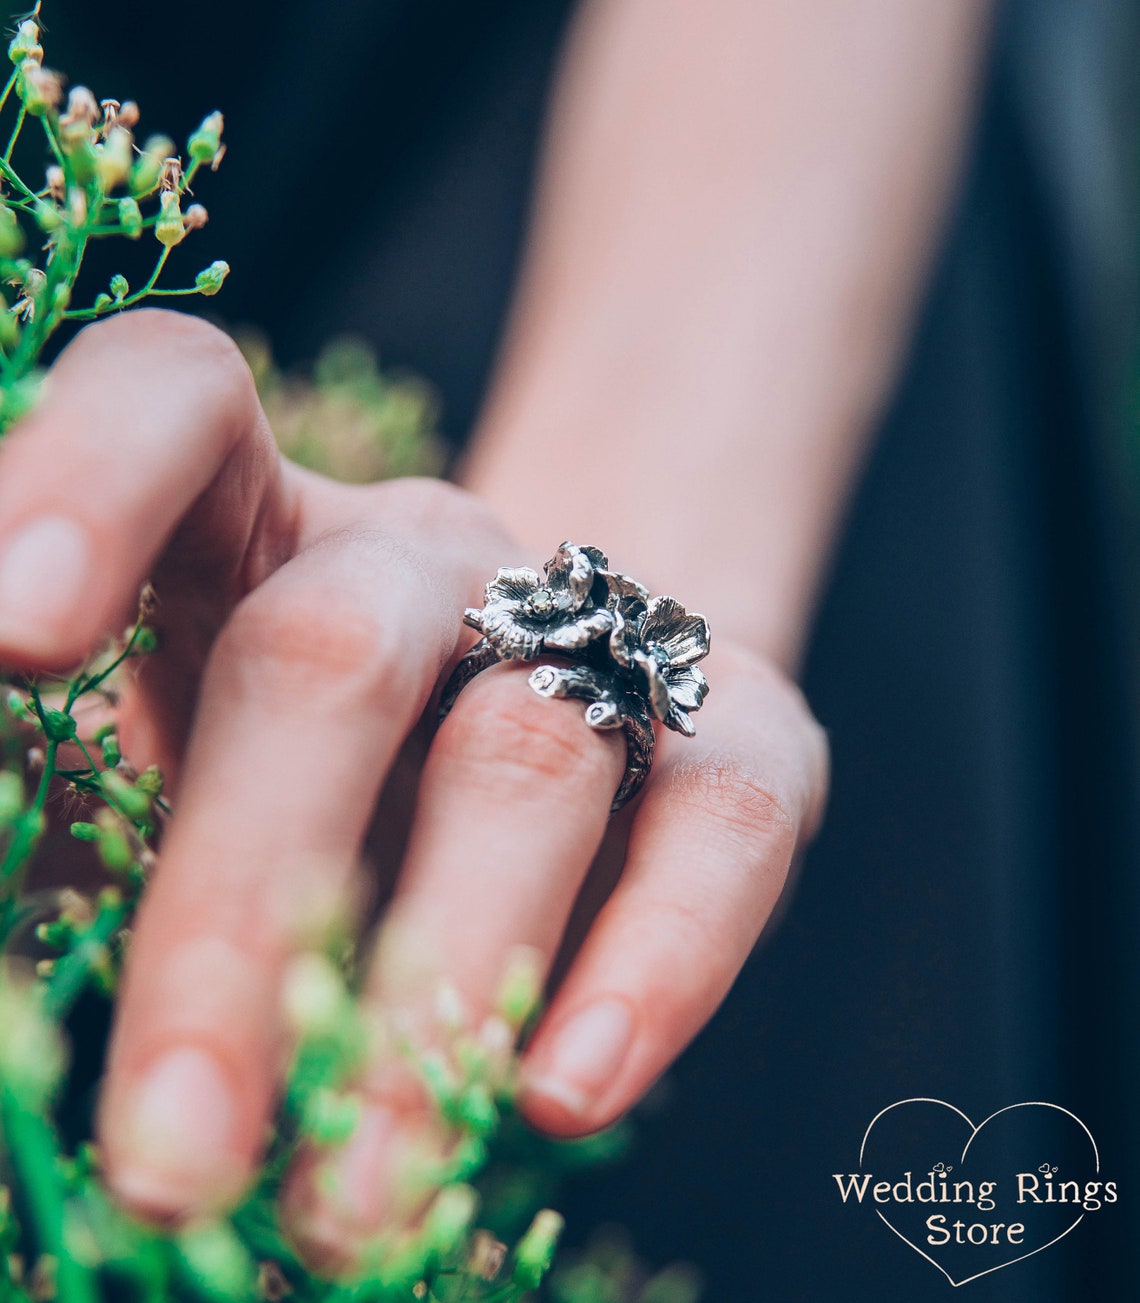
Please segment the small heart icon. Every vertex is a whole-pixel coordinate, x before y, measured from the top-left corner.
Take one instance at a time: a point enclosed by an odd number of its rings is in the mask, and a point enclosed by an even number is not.
[[[869,1124],[860,1149],[859,1172],[835,1176],[844,1201],[871,1205],[884,1224],[957,1287],[1040,1252],[1070,1233],[1089,1213],[1117,1200],[1115,1183],[1100,1180],[1100,1156],[1091,1133],[1081,1120],[1064,1108],[1043,1102],[1029,1102],[1001,1108],[976,1126],[960,1109],[936,1099],[907,1099],[883,1109]]]

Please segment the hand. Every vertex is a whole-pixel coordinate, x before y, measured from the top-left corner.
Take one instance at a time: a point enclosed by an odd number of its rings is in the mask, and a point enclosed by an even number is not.
[[[529,561],[476,498],[446,484],[412,479],[367,487],[336,485],[279,458],[242,359],[224,335],[191,318],[142,310],[86,330],[58,361],[37,412],[0,444],[0,660],[30,668],[68,668],[128,620],[141,582],[153,576],[165,642],[124,702],[123,747],[135,762],[165,767],[175,812],[136,926],[102,1097],[100,1129],[110,1181],[123,1201],[148,1217],[173,1217],[233,1198],[251,1177],[288,1050],[280,1010],[280,983],[307,906],[346,885],[368,832],[393,840],[380,789],[423,749],[416,729],[443,677],[473,639],[459,619],[500,565]],[[536,1125],[563,1136],[593,1131],[628,1110],[706,1021],[726,993],[778,898],[794,855],[819,820],[826,784],[826,743],[796,690],[777,670],[742,648],[718,644],[706,663],[713,688],[693,741],[663,732],[644,793],[613,821],[607,812],[624,767],[624,739],[587,729],[573,704],[539,700],[517,667],[498,665],[469,684],[425,751],[409,836],[388,914],[477,1017],[491,999],[510,948],[531,945],[550,965],[602,842],[625,858],[620,877],[594,916],[525,1058],[523,1108]],[[395,1155],[418,1120],[378,1088],[351,1143],[334,1157],[346,1197],[326,1207],[306,1169],[289,1197],[298,1234],[314,1252],[342,1256],[384,1221]],[[366,997],[380,1007],[423,999],[405,968],[374,961]]]

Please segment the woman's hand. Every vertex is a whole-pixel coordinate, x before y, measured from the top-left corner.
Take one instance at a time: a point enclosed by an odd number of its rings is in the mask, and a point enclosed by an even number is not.
[[[30,669],[71,667],[126,622],[143,580],[154,577],[165,644],[124,701],[123,747],[137,766],[157,761],[167,772],[175,811],[135,931],[102,1100],[100,1126],[110,1182],[125,1202],[147,1216],[173,1217],[235,1197],[253,1174],[288,1050],[280,1006],[281,977],[311,911],[346,886],[368,834],[381,848],[401,836],[379,797],[403,758],[424,754],[416,729],[443,677],[473,639],[459,619],[500,565],[530,563],[477,499],[449,485],[415,479],[359,488],[330,483],[279,458],[244,363],[224,335],[188,317],[140,311],[86,330],[57,363],[38,411],[0,445],[0,660]],[[602,841],[624,858],[618,881],[597,910],[525,1057],[523,1107],[536,1125],[564,1136],[597,1129],[630,1108],[710,1016],[732,983],[778,898],[794,854],[818,821],[826,787],[826,742],[795,688],[775,669],[743,649],[722,644],[706,662],[712,690],[693,741],[663,732],[644,793],[613,821],[608,810],[625,765],[623,737],[593,732],[572,704],[539,700],[517,667],[497,666],[469,684],[427,748],[388,919],[419,966],[373,961],[366,996],[379,1007],[423,1002],[437,977],[452,983],[475,1019],[487,1008],[511,948],[527,944],[551,964]],[[314,1251],[342,1255],[385,1221],[391,1174],[416,1107],[377,1086],[356,1135],[333,1160],[343,1185],[335,1208],[322,1201],[308,1164],[289,1197],[298,1234]],[[562,524],[551,520],[551,551],[562,539]]]

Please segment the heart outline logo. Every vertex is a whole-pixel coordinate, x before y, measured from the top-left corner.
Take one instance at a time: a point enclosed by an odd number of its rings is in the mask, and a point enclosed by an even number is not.
[[[990,1115],[977,1125],[961,1110],[945,1101],[929,1097],[916,1097],[898,1101],[884,1108],[871,1120],[864,1134],[859,1153],[859,1166],[863,1165],[868,1138],[879,1120],[894,1109],[911,1104],[932,1104],[939,1105],[958,1115],[972,1130],[961,1153],[959,1164],[963,1162],[975,1138],[990,1121],[1010,1111],[1022,1108],[1047,1108],[1063,1114],[1077,1123],[1089,1140],[1093,1152],[1096,1174],[1100,1172],[1100,1158],[1098,1148],[1090,1130],[1079,1117],[1061,1106],[1041,1101],[1028,1101],[1003,1107]],[[876,1207],[875,1212],[891,1231],[923,1258],[932,1264],[949,1282],[952,1287],[958,1287],[1033,1256],[1059,1242],[1084,1220],[1085,1212],[1081,1212],[1067,1228],[1048,1242],[1010,1260],[985,1269],[961,1280],[955,1280],[943,1266],[894,1226],[881,1210]]]

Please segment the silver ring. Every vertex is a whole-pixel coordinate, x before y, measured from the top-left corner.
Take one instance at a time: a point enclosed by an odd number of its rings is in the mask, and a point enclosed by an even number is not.
[[[637,793],[650,771],[654,752],[653,720],[690,738],[696,730],[689,716],[701,707],[710,687],[696,664],[708,654],[710,643],[709,621],[669,596],[651,597],[646,587],[626,575],[610,570],[606,555],[594,547],[581,547],[566,541],[546,565],[544,578],[529,567],[501,568],[485,588],[485,606],[465,610],[462,621],[483,635],[458,663],[443,688],[438,719],[446,717],[463,687],[482,671],[501,661],[535,662],[546,653],[555,653],[567,663],[539,664],[529,675],[529,685],[542,697],[583,699],[586,723],[597,730],[624,729],[627,746],[626,769],[611,808],[615,812]]]

